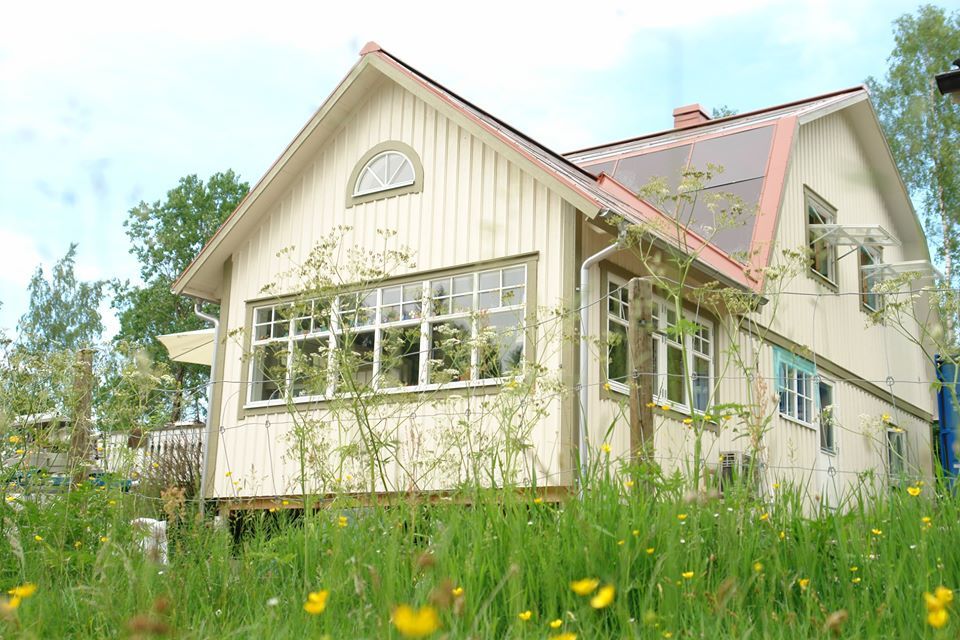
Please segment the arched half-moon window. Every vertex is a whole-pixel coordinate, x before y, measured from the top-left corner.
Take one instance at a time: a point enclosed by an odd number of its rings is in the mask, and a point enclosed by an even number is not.
[[[407,156],[397,151],[385,151],[372,158],[362,169],[355,185],[354,195],[359,196],[410,185],[415,182],[415,171],[413,165]]]
[[[406,144],[396,141],[387,141],[372,148],[360,159],[351,175],[347,188],[348,206],[378,199],[410,193],[420,192],[422,184],[422,166],[416,152]]]

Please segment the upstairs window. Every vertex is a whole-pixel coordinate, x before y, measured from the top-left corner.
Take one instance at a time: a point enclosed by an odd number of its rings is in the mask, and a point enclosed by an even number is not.
[[[347,207],[349,207],[373,201],[421,192],[423,187],[423,167],[417,151],[405,143],[395,140],[388,140],[374,146],[358,159],[345,185]]]
[[[356,182],[353,195],[361,196],[411,185],[415,182],[415,171],[412,163],[408,157],[398,151],[390,150],[378,154],[371,158],[361,170]]]
[[[882,248],[868,245],[864,245],[858,248],[860,281],[860,293],[861,305],[866,311],[873,312],[879,311],[882,307],[882,296],[874,290],[881,280],[880,273],[874,269],[869,268],[882,263]]]
[[[805,199],[806,203],[808,231],[808,243],[811,259],[810,267],[813,273],[827,281],[834,288],[837,284],[837,249],[835,244],[825,237],[823,231],[809,228],[812,225],[836,224],[836,210],[807,192]]]

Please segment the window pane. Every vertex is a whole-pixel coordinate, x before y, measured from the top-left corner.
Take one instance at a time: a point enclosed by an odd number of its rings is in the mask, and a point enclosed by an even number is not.
[[[524,287],[514,287],[510,288],[504,289],[502,293],[502,306],[508,306],[522,304],[525,302],[525,291]]]
[[[826,383],[822,382],[819,385],[819,396],[820,438],[821,448],[828,450],[833,450],[835,433],[834,431],[833,400],[833,387]]]
[[[708,360],[703,358],[695,357],[694,360],[693,385],[693,408],[700,411],[706,411],[709,405],[709,398],[711,389],[710,372],[710,364]]]
[[[500,270],[496,270],[492,271],[483,272],[479,274],[479,286],[480,290],[486,290],[498,288],[500,287]]]
[[[416,386],[419,382],[420,342],[420,326],[389,329],[384,330],[381,337],[381,359],[380,364],[381,386],[389,388]]]
[[[292,373],[293,382],[292,393],[294,397],[326,395],[329,379],[328,354],[328,338],[312,338],[304,340],[297,341],[294,346]]]
[[[479,330],[478,362],[480,379],[498,378],[520,370],[523,358],[523,314],[520,310],[512,312],[503,312],[490,314],[480,319]]]
[[[493,291],[479,293],[479,309],[494,309],[500,307],[500,293],[498,289]]]
[[[394,322],[401,319],[401,305],[395,305],[385,306],[381,308],[381,322]]]
[[[470,294],[453,296],[452,301],[452,313],[464,313],[472,311],[473,307],[473,293]]]
[[[471,379],[471,347],[472,333],[470,319],[457,319],[433,323],[430,328],[431,332],[430,357],[431,361],[430,383],[440,383]]]
[[[349,333],[344,336],[343,348],[340,354],[339,365],[340,379],[346,387],[340,391],[361,391],[370,386],[373,380],[373,370],[375,346],[375,333],[371,331]]]
[[[403,163],[399,170],[395,175],[393,183],[399,185],[413,182],[415,178],[413,167],[409,161],[404,157]]]
[[[282,398],[282,389],[286,376],[286,353],[285,344],[269,344],[255,348],[253,355],[253,363],[251,379],[251,386],[250,401],[258,401],[276,400]]]
[[[508,287],[525,285],[525,266],[519,266],[502,270],[502,283],[504,287]]]
[[[608,362],[607,375],[609,380],[627,384],[628,351],[627,332],[627,327],[621,324],[614,322],[610,322],[608,332]]]
[[[454,295],[468,293],[473,292],[474,278],[472,274],[470,275],[454,277],[453,280],[453,288],[452,292]]]
[[[668,345],[667,350],[667,396],[670,401],[682,404],[686,404],[684,371],[683,370],[683,353],[681,349],[672,345]]]
[[[363,170],[363,171],[357,186],[356,192],[361,193],[377,190],[382,188],[382,183],[377,179],[372,171],[368,168]]]
[[[381,303],[384,305],[391,305],[400,303],[401,301],[402,288],[398,286],[394,287],[387,287],[382,290],[382,294]]]

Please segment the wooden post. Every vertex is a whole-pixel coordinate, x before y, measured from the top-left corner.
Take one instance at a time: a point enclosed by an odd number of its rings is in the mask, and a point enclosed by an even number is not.
[[[68,459],[68,467],[72,473],[73,484],[77,485],[85,481],[90,450],[90,432],[92,407],[93,375],[92,367],[93,357],[93,349],[81,349],[77,355],[77,361],[74,379],[74,394],[76,401],[74,409],[74,424],[71,436],[71,444]]]
[[[656,378],[654,368],[652,348],[652,285],[649,280],[641,278],[632,278],[628,286],[629,308],[628,342],[629,344],[628,369],[630,373],[630,445],[632,459],[637,460],[652,458],[654,451],[653,402],[653,388]]]

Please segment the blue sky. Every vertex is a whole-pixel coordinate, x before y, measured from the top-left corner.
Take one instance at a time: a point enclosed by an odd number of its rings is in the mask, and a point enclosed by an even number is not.
[[[709,108],[725,105],[744,111],[858,84],[870,75],[883,75],[893,42],[891,21],[917,4],[885,1],[814,2],[679,0],[675,2],[475,3],[463,9],[450,2],[408,3],[314,3],[216,2],[171,2],[23,3],[5,9],[0,31],[0,329],[10,332],[27,305],[26,285],[37,264],[48,266],[78,241],[78,273],[84,278],[137,278],[122,224],[129,209],[141,200],[159,200],[185,174],[207,175],[230,167],[254,184],[351,66],[364,42],[375,39],[387,50],[555,150],[563,151],[670,127],[672,108],[696,101]],[[107,317],[108,332],[117,325]]]

